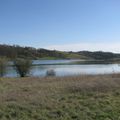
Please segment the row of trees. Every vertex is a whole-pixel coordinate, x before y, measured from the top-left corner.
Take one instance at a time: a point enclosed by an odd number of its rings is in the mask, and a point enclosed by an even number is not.
[[[28,59],[15,59],[14,62],[14,67],[17,72],[20,76],[21,77],[25,77],[29,72],[32,65],[32,61]],[[0,77],[3,77],[5,75],[8,63],[8,60],[5,58],[0,58]]]
[[[16,45],[11,46],[9,45],[0,45],[0,56],[2,57],[6,57],[12,59],[18,58],[22,58],[37,59],[47,57],[63,58],[65,58],[65,55],[62,53],[58,51],[54,50],[38,49],[31,47],[23,47]]]
[[[81,51],[77,53],[80,55],[82,55],[87,57],[90,58],[97,60],[108,60],[118,58],[120,58],[120,54],[117,54],[109,52],[105,52],[99,51],[95,52],[85,51]]]
[[[81,59],[81,56],[85,57],[89,59],[102,60],[107,60],[116,58],[120,58],[120,54],[116,54],[109,52],[103,52],[99,51],[95,52],[86,51],[72,52],[73,51],[69,52],[62,52],[54,50],[38,49],[31,47],[23,47],[16,45],[10,46],[12,45],[0,45],[0,57],[5,57],[15,60],[13,59],[20,58],[27,58],[32,59],[47,58],[57,58],[61,59],[70,58],[72,57],[73,59],[76,55],[79,56]],[[69,58],[68,56],[69,54]]]

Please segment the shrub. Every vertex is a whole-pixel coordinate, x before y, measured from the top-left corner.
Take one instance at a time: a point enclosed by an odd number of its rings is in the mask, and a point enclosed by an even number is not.
[[[3,77],[5,75],[6,71],[7,63],[7,59],[5,58],[0,58],[0,77]]]
[[[56,74],[54,70],[52,69],[48,70],[47,69],[46,76],[55,76]]]
[[[32,65],[32,61],[28,59],[16,59],[14,62],[15,68],[17,72],[20,76],[20,77],[24,77],[28,75],[30,71]]]

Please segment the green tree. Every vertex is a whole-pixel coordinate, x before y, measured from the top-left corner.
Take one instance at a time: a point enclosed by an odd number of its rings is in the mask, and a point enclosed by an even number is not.
[[[5,58],[0,58],[0,77],[3,77],[5,75],[7,66],[7,59]]]
[[[28,75],[30,71],[32,65],[32,61],[28,59],[18,59],[14,60],[14,62],[15,68],[17,72],[20,76],[20,77],[24,77]]]

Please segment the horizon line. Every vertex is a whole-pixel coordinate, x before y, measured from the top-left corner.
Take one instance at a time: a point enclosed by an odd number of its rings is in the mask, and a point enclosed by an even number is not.
[[[26,45],[13,44],[9,44],[3,43],[4,44],[0,44],[0,45],[13,46],[17,47],[17,46],[25,48],[26,47],[33,48],[39,50],[37,49],[42,49],[54,51],[68,52],[84,52],[82,51],[91,52],[102,52],[109,53],[120,54],[120,52],[116,52],[112,51],[114,52],[111,51],[99,50],[90,50],[86,49],[74,51],[70,50],[60,50],[52,48],[51,50],[51,48],[41,47],[37,47],[29,45],[28,46]]]

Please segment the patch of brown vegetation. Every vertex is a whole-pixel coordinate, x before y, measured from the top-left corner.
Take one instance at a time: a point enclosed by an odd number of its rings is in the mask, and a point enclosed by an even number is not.
[[[10,101],[15,102],[31,102],[39,100],[44,102],[46,98],[50,97],[48,96],[53,96],[62,94],[66,92],[82,92],[89,91],[102,92],[111,91],[115,89],[116,88],[120,88],[120,75],[116,74],[113,75],[94,75],[96,76],[91,75],[87,75],[68,77],[55,77],[37,78],[32,77],[20,78],[4,78],[1,80],[0,81],[0,101],[2,102],[6,102]]]

